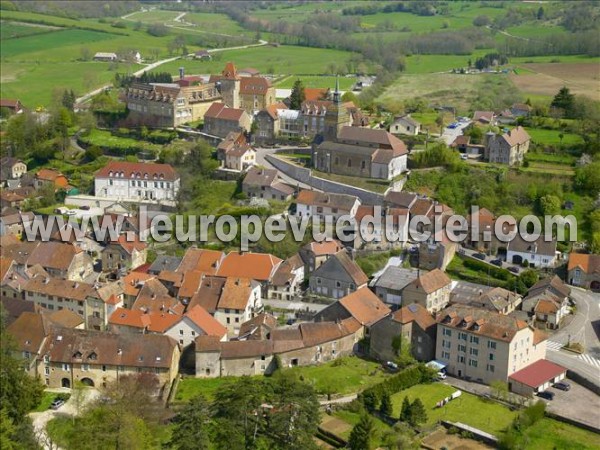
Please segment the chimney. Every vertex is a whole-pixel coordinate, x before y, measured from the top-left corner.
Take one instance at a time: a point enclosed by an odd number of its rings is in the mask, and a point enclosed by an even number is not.
[[[183,79],[184,77],[184,69],[185,71],[184,67],[180,67],[179,69],[179,73],[180,79]]]

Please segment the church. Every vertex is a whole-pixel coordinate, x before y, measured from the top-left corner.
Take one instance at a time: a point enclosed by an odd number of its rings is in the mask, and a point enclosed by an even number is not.
[[[336,88],[333,94],[333,105],[327,109],[325,120],[325,127],[321,142],[313,145],[312,165],[317,170],[329,173],[387,180],[391,180],[407,170],[407,147],[402,141],[383,129],[374,129],[348,126],[349,120],[347,109],[343,106],[339,89],[339,84],[336,80]]]

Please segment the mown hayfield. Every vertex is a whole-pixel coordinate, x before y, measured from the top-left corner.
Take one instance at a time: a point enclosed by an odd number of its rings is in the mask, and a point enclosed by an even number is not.
[[[561,131],[536,128],[531,128],[525,127],[533,142],[544,145],[549,145],[558,146],[561,142],[561,136],[560,138]],[[562,132],[562,144],[566,146],[580,144],[584,142],[581,136],[573,133]]]
[[[212,61],[184,60],[175,61],[158,67],[155,71],[177,74],[179,67],[183,66],[188,74],[196,73],[197,74],[220,73],[228,61],[234,62],[237,68],[253,67],[265,74],[275,73],[280,74],[322,74],[327,73],[329,64],[333,61],[341,65],[352,56],[351,52],[326,49],[312,48],[293,46],[282,46],[278,47],[266,46],[255,47],[219,52],[215,54]]]
[[[115,35],[93,31],[74,29],[69,29],[65,30],[59,30],[39,35],[33,35],[15,39],[11,39],[2,43],[2,59],[9,59],[30,60],[27,53],[36,52],[51,52],[60,47],[78,44],[84,46],[88,43],[109,40],[115,37]]]

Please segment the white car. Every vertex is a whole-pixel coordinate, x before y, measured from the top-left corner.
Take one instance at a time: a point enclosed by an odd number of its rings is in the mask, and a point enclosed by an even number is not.
[[[71,216],[77,215],[77,211],[75,210],[67,210],[65,213],[66,215]]]
[[[445,380],[447,377],[445,373],[440,371],[441,372],[437,372],[437,379],[440,380]]]
[[[460,156],[461,160],[468,160],[468,156],[465,154],[461,154]]]

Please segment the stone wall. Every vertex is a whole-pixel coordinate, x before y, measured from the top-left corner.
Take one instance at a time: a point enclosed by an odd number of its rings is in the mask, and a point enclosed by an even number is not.
[[[308,185],[318,190],[326,192],[353,195],[359,198],[363,204],[374,205],[382,205],[384,196],[381,194],[369,191],[352,186],[313,176],[311,170],[306,168],[300,167],[282,160],[273,155],[266,155],[265,158],[271,165],[286,175],[300,182]]]

